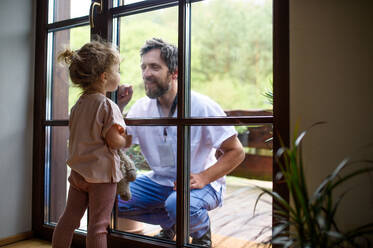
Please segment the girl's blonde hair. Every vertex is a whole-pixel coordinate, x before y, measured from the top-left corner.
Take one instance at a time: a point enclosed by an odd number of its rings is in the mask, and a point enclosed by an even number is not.
[[[102,73],[110,70],[113,65],[120,63],[120,58],[119,53],[115,47],[110,43],[102,41],[94,41],[87,43],[79,49],[74,51],[67,49],[59,54],[57,60],[66,63],[69,67],[69,71],[70,77],[73,83],[79,87],[84,91],[90,91],[92,83],[96,82],[99,78]]]

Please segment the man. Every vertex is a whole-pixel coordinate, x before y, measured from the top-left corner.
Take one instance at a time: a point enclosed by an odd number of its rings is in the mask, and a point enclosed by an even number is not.
[[[132,200],[126,202],[120,199],[118,205],[119,212],[118,216],[161,226],[163,230],[155,237],[172,240],[175,236],[176,210],[176,192],[174,186],[176,179],[176,144],[177,140],[176,127],[158,127],[128,126],[128,132],[132,137],[133,143],[140,145],[142,152],[152,171],[145,175],[140,175],[131,185]],[[231,126],[191,126],[191,133],[190,214],[190,234],[193,244],[198,244],[207,247],[211,247],[211,240],[210,223],[208,211],[221,206],[225,184],[225,176],[243,161],[244,155],[242,146],[237,138],[235,129]],[[127,118],[170,117],[176,117],[178,65],[178,56],[176,47],[159,39],[154,38],[147,41],[140,51],[142,75],[147,96],[140,99],[133,105],[127,114]],[[191,115],[200,117],[225,116],[224,112],[219,105],[207,97],[191,91]],[[122,85],[118,91],[118,104],[122,110],[132,97],[132,89]],[[222,154],[217,161],[215,155],[217,150]]]

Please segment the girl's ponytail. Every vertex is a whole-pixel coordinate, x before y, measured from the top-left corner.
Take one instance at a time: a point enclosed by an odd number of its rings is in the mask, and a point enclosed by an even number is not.
[[[69,49],[66,49],[66,50],[62,52],[58,55],[57,59],[59,62],[63,62],[67,64],[68,65],[72,64],[73,61],[77,54],[76,52]]]

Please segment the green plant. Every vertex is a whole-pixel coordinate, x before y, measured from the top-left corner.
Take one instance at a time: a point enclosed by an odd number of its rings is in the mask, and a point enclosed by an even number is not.
[[[270,89],[267,89],[263,94],[263,95],[267,100],[268,103],[273,106],[273,83],[271,79],[270,84]]]
[[[335,219],[336,213],[347,191],[347,190],[334,199],[335,190],[353,178],[360,175],[373,171],[373,160],[354,160],[350,158],[344,159],[335,169],[331,174],[326,177],[312,195],[308,193],[302,155],[302,142],[307,132],[307,130],[297,136],[297,132],[290,148],[282,147],[277,151],[276,156],[280,169],[280,173],[275,180],[283,181],[286,185],[289,191],[290,203],[279,194],[271,191],[265,188],[261,188],[261,193],[258,197],[255,204],[254,211],[259,200],[265,193],[272,197],[274,206],[274,216],[277,223],[273,230],[272,236],[268,242],[274,245],[278,245],[282,247],[308,247],[312,248],[321,247],[362,247],[371,247],[368,236],[373,234],[373,223],[360,226],[348,231],[342,231],[338,226]],[[353,166],[348,171],[344,170],[347,166]],[[312,127],[321,123],[320,122],[313,125]]]

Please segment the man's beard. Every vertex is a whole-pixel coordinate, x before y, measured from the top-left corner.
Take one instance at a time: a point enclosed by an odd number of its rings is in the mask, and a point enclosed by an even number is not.
[[[154,83],[156,87],[151,89],[149,88],[147,88],[146,84],[144,81],[145,91],[146,95],[150,98],[153,99],[157,98],[163,95],[167,92],[168,92],[171,87],[171,80],[168,78],[167,78],[163,81],[168,83],[166,83],[160,82],[160,80],[153,77],[148,77],[150,78],[145,79],[145,81],[150,81],[153,85]]]

